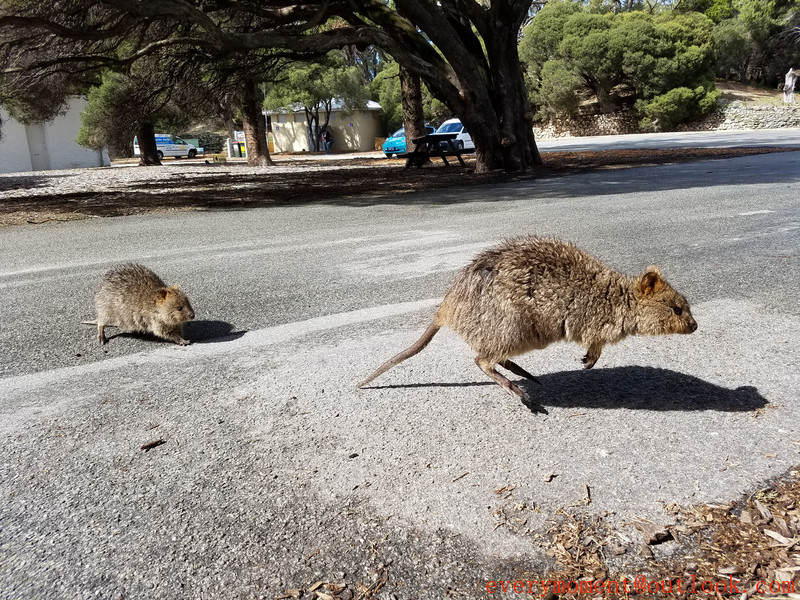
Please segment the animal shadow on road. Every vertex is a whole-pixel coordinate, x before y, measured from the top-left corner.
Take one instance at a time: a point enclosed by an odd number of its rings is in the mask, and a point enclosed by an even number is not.
[[[549,406],[607,409],[621,408],[663,411],[697,411],[712,410],[724,412],[746,412],[765,407],[768,402],[755,387],[747,386],[730,389],[710,383],[694,376],[665,369],[637,366],[627,366],[584,371],[569,371],[550,374],[538,377],[543,386],[522,382],[522,388],[531,398]]]
[[[234,328],[232,324],[221,321],[212,321],[200,320],[186,322],[183,329],[184,333],[184,337],[192,343],[215,343],[232,341],[241,337],[247,332],[243,331],[233,331]],[[129,338],[162,343],[170,343],[152,334],[135,332],[122,331],[108,336],[109,341],[115,338]]]
[[[624,408],[641,410],[670,411],[691,411],[714,410],[724,412],[746,412],[765,407],[768,402],[752,385],[730,389],[713,384],[693,376],[665,369],[637,366],[602,368],[589,371],[579,370],[537,375],[540,385],[524,380],[516,381],[531,401],[527,404],[532,412],[542,412],[543,407],[610,409]],[[492,382],[478,381],[466,383],[434,383],[381,386],[370,386],[375,388],[454,387],[470,387],[478,385],[498,386]]]
[[[232,324],[222,321],[197,320],[188,322],[184,324],[185,337],[193,343],[215,343],[232,341],[242,337],[247,332],[243,331],[234,331],[234,327]]]

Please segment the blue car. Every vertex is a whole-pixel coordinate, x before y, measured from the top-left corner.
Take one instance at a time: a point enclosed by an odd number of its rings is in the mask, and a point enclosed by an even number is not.
[[[399,157],[407,154],[407,147],[404,128],[401,128],[388,137],[382,146],[382,149],[388,159],[394,155]],[[427,124],[425,126],[426,134],[435,133],[435,128]]]

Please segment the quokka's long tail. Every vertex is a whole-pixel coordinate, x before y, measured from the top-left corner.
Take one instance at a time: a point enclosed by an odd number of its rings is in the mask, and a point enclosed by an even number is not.
[[[405,360],[417,354],[426,347],[442,326],[435,319],[426,330],[418,341],[386,362],[367,378],[356,386],[360,388],[367,384],[391,368]]]

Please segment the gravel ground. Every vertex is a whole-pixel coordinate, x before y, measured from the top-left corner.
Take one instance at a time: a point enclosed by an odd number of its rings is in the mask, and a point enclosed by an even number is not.
[[[163,167],[139,167],[129,162],[102,168],[0,174],[0,226],[30,224],[91,218],[188,210],[210,210],[283,204],[300,204],[347,198],[366,202],[378,196],[448,187],[526,179],[602,169],[684,162],[713,158],[722,158],[784,151],[776,147],[755,148],[697,148],[676,150],[613,150],[545,153],[545,166],[520,174],[494,173],[478,175],[474,173],[474,156],[465,156],[467,167],[445,167],[438,159],[423,169],[404,169],[404,159],[385,159],[380,152],[326,156],[308,155],[282,157],[271,167],[251,167],[242,162],[215,164],[202,160],[165,160]]]

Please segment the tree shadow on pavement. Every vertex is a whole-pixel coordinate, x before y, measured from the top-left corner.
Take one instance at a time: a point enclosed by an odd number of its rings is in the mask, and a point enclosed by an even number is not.
[[[123,184],[112,190],[55,192],[51,195],[28,195],[24,186],[45,185],[45,179],[32,183],[23,178],[5,178],[3,184],[19,191],[5,193],[0,199],[0,224],[40,223],[77,218],[118,216],[180,210],[233,211],[259,208],[319,204],[359,207],[382,205],[404,205],[437,206],[478,202],[529,199],[545,202],[555,199],[702,187],[717,184],[721,176],[709,177],[709,173],[723,171],[728,185],[799,181],[800,177],[783,163],[766,158],[758,162],[739,162],[709,161],[786,151],[793,152],[795,162],[800,162],[800,153],[794,148],[702,148],[698,149],[579,152],[547,153],[544,165],[523,173],[496,172],[477,174],[470,169],[437,166],[421,169],[404,169],[401,164],[382,166],[379,159],[349,161],[346,165],[300,166],[288,172],[266,169],[258,173],[234,169],[216,172],[210,165],[207,173],[174,179],[167,178],[171,171],[153,171],[153,180]],[[580,186],[564,185],[564,175],[589,174]],[[698,162],[656,174],[648,167]]]

